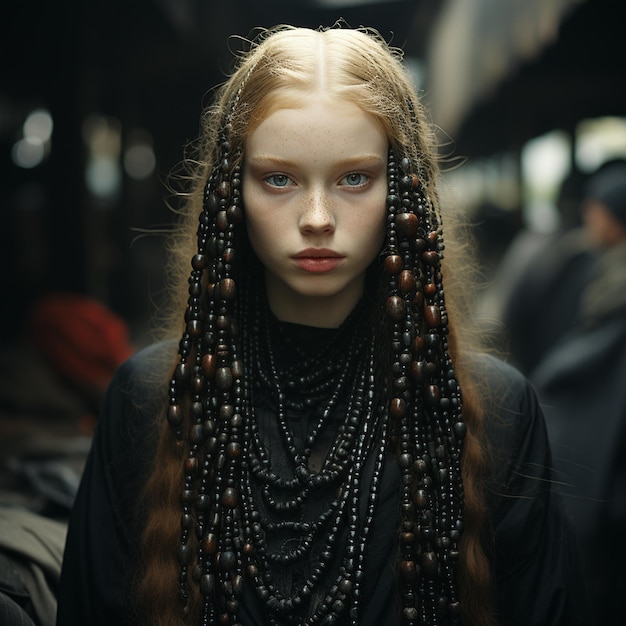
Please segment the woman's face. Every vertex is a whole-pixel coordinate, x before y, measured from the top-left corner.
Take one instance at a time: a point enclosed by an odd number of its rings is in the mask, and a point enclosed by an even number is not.
[[[345,319],[363,294],[366,269],[382,248],[385,230],[387,183],[387,138],[375,118],[348,101],[320,94],[309,97],[301,108],[281,108],[271,113],[247,138],[244,153],[243,196],[249,241],[265,269],[268,299],[272,311],[280,320],[324,327],[336,327]]]

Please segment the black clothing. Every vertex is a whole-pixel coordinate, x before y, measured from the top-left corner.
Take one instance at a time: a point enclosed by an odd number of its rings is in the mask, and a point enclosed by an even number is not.
[[[534,249],[531,256],[521,260],[512,255],[508,261],[505,272],[499,278],[501,289],[506,295],[501,315],[505,328],[511,362],[526,375],[534,369],[548,350],[579,321],[581,294],[597,256],[589,246],[584,229],[575,229],[548,237],[538,249]]]
[[[489,481],[490,521],[495,531],[494,562],[497,599],[504,626],[587,626],[591,623],[577,550],[559,502],[551,486],[550,455],[543,418],[530,385],[516,370],[490,357],[478,357],[476,364],[496,401],[489,418],[488,436],[493,449],[493,472]],[[157,429],[153,415],[159,415],[154,388],[144,383],[154,377],[155,357],[163,348],[154,347],[139,353],[119,369],[109,389],[71,517],[62,575],[57,626],[116,625],[133,624],[132,599],[127,597],[140,532],[133,519],[140,489],[146,478]],[[399,472],[391,459],[384,467],[379,505],[367,557],[361,624],[365,626],[392,626],[398,623],[394,609],[396,591],[394,573]],[[244,626],[260,626],[264,623],[255,610],[254,592],[243,595],[241,621]]]
[[[597,624],[610,623],[622,610],[622,598],[626,585],[626,536],[624,532],[626,525],[626,242],[605,252],[599,260],[583,293],[582,322],[550,350],[530,377],[537,390],[544,411],[556,469],[565,505],[571,513],[574,528],[579,538]]]

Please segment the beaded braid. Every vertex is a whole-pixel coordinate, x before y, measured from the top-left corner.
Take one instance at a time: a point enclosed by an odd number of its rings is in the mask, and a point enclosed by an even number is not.
[[[460,623],[460,605],[456,588],[456,578],[460,537],[463,526],[463,489],[461,471],[461,449],[466,430],[461,411],[461,395],[447,345],[448,324],[440,264],[444,247],[439,219],[418,175],[405,157],[397,164],[394,152],[389,153],[388,238],[384,268],[389,277],[389,294],[385,308],[393,323],[392,332],[392,397],[389,407],[393,439],[398,455],[402,476],[400,543],[400,583],[403,599],[403,617],[406,624]]]
[[[238,532],[233,514],[238,504],[241,466],[237,460],[241,455],[241,390],[242,367],[236,345],[236,286],[232,270],[235,247],[235,227],[242,219],[240,165],[231,166],[229,135],[230,124],[226,123],[220,133],[220,157],[208,179],[197,233],[198,251],[191,260],[188,307],[185,316],[186,328],[179,345],[179,362],[170,383],[170,397],[167,418],[178,442],[186,442],[188,450],[184,463],[184,483],[181,498],[182,506],[180,543],[177,554],[180,565],[179,587],[184,616],[189,613],[189,584],[190,566],[194,564],[191,573],[204,598],[203,625],[216,624],[216,606],[212,599],[219,589],[232,613],[236,613],[242,565],[234,544]],[[206,272],[205,287],[202,278]]]

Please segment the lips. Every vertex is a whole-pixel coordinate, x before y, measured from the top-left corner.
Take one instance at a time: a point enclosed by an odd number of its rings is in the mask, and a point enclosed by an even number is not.
[[[322,273],[332,271],[342,264],[345,257],[330,249],[322,248],[308,248],[298,253],[292,257],[297,266],[303,271],[311,273]]]

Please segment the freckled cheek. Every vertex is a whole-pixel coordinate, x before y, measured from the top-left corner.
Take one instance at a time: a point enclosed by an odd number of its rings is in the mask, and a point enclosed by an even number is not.
[[[377,207],[373,209],[373,213],[375,216],[370,222],[370,226],[372,233],[373,246],[379,251],[382,247],[385,239],[386,233],[387,211],[385,201],[382,201]]]

